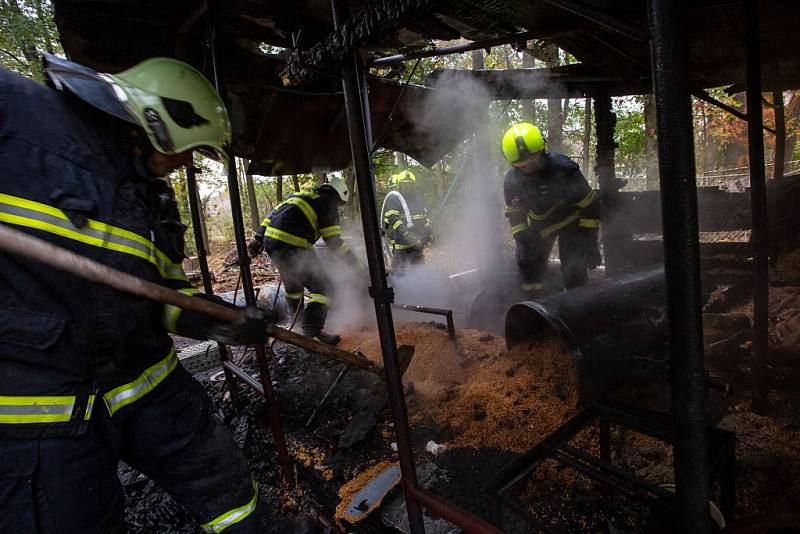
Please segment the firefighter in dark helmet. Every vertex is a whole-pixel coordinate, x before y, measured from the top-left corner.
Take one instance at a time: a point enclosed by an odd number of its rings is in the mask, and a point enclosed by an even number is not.
[[[331,302],[331,281],[325,265],[314,249],[314,245],[321,236],[329,248],[349,265],[360,270],[363,266],[341,237],[342,231],[338,208],[347,202],[349,191],[344,181],[338,178],[332,178],[329,183],[323,184],[310,191],[302,191],[291,196],[272,211],[264,220],[249,247],[253,256],[265,250],[281,275],[285,288],[288,307],[293,312],[304,305],[304,288],[310,294],[303,311],[302,331],[304,335],[334,345],[340,341],[340,337],[323,331]]]
[[[531,296],[540,296],[544,288],[544,278],[550,253],[557,237],[559,242],[559,253],[564,287],[568,289],[588,283],[588,271],[600,265],[601,257],[598,247],[599,222],[596,195],[575,163],[565,155],[546,151],[545,142],[539,129],[530,123],[518,123],[507,130],[502,141],[502,148],[505,158],[511,166],[504,179],[505,214],[509,221],[516,246],[516,256],[522,277],[521,290]]]

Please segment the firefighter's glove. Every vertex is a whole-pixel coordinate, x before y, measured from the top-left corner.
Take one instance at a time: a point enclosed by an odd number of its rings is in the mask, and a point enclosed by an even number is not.
[[[276,318],[264,311],[254,307],[239,308],[238,316],[235,321],[218,325],[211,329],[211,338],[226,345],[252,345],[264,343],[269,335]]]
[[[263,242],[256,239],[252,239],[247,246],[248,252],[251,258],[254,258],[260,255],[263,251]]]

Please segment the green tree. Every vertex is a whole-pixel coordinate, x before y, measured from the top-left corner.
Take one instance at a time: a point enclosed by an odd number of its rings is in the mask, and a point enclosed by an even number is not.
[[[42,77],[41,55],[45,52],[53,54],[63,54],[59,40],[58,31],[53,18],[53,4],[48,0],[0,0],[0,66],[41,81]]]

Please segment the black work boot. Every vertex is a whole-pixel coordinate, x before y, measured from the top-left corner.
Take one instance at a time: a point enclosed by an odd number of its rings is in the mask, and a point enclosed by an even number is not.
[[[339,344],[341,340],[341,337],[335,334],[329,334],[324,332],[320,332],[320,333],[313,337],[313,339],[332,346],[335,346]]]

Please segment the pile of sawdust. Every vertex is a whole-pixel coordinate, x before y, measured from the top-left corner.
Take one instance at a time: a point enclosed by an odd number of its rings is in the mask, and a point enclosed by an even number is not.
[[[379,474],[392,465],[397,465],[387,461],[383,461],[371,467],[370,467],[358,474],[352,479],[340,487],[338,494],[340,498],[340,502],[337,506],[335,516],[339,525],[343,521],[354,523],[363,519],[369,515],[369,513],[380,505],[383,499],[377,500],[373,502],[370,508],[357,517],[352,516],[348,513],[348,509],[354,496]]]
[[[719,427],[736,433],[737,440],[736,447],[737,471],[736,481],[737,503],[737,516],[746,517],[793,512],[800,508],[800,457],[797,452],[797,445],[800,441],[800,433],[785,428],[772,418],[749,412],[738,412],[726,416],[719,423]]]
[[[426,420],[448,430],[453,437],[446,443],[450,447],[483,448],[492,447],[514,452],[523,452],[534,446],[573,414],[577,400],[577,386],[571,359],[560,339],[555,337],[539,339],[520,345],[507,353],[502,339],[480,331],[460,330],[455,344],[447,338],[447,333],[427,324],[407,323],[397,328],[398,344],[415,345],[414,359],[404,378],[406,388],[412,391],[409,405],[413,424]],[[347,350],[360,350],[373,359],[379,347],[376,333],[360,332],[344,336],[341,347]]]

